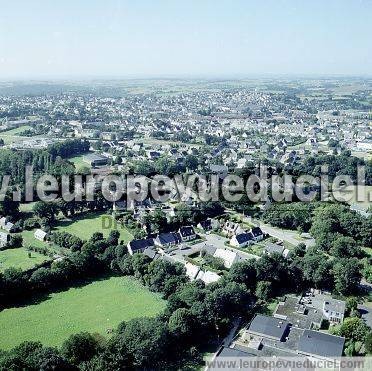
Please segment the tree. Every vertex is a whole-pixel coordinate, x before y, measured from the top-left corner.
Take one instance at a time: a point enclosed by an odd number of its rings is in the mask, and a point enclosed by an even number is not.
[[[87,332],[82,332],[77,334],[71,335],[62,345],[61,349],[64,356],[72,363],[77,365],[83,362],[88,361],[97,354],[100,347],[99,341],[92,335]]]
[[[10,236],[10,239],[8,244],[10,248],[22,247],[23,239],[22,235],[18,234],[14,234]]]
[[[271,282],[265,281],[261,281],[257,283],[257,287],[255,293],[256,297],[261,300],[265,301],[269,300],[272,294],[272,286]]]
[[[59,370],[72,371],[77,369],[71,365],[60,353],[57,349],[48,347],[47,348],[43,348],[34,353],[35,364],[37,365],[37,369],[41,371],[52,371]]]
[[[335,288],[339,293],[343,295],[354,294],[358,291],[360,282],[362,276],[360,272],[361,270],[361,265],[355,257],[351,259],[339,259],[335,264],[333,269],[335,277]]]
[[[171,333],[177,338],[186,337],[192,337],[193,325],[195,320],[191,313],[188,309],[184,308],[179,308],[173,312],[169,319],[168,324],[168,328]]]
[[[33,208],[34,213],[41,219],[43,219],[47,221],[48,225],[52,225],[53,224],[58,213],[58,206],[53,202],[49,202],[40,201],[36,202]]]
[[[197,169],[199,164],[198,158],[194,155],[187,155],[185,158],[185,162],[184,162],[187,169],[192,171]]]
[[[0,214],[4,216],[16,217],[19,213],[19,202],[14,200],[13,199],[11,189],[8,189],[6,193],[3,201],[0,201]]]
[[[372,354],[372,331],[369,331],[369,332],[366,337],[365,344],[365,348],[367,353]]]
[[[348,236],[340,236],[334,240],[331,246],[330,253],[334,256],[339,258],[358,257],[360,256],[362,252],[361,247],[357,246],[356,241],[352,238]]]
[[[103,238],[103,233],[101,232],[94,232],[90,239],[90,242],[95,243],[95,242],[103,240],[104,236]]]
[[[168,345],[168,334],[166,326],[160,319],[154,318],[140,318],[129,321],[125,327],[124,331],[119,335],[126,347],[130,356],[133,366],[141,369],[148,368],[152,369],[157,368],[164,362]]]
[[[120,232],[117,230],[111,230],[107,239],[108,244],[111,245],[115,246],[119,244]]]
[[[354,297],[349,297],[346,301],[346,310],[349,314],[350,313],[354,310],[357,310],[358,304],[358,302],[356,298]]]
[[[255,258],[247,261],[241,261],[233,264],[226,278],[237,283],[241,283],[252,289],[254,289],[256,285],[257,277],[256,267],[256,263]]]
[[[345,338],[350,339],[354,341],[358,341],[365,342],[366,339],[369,331],[368,327],[362,319],[355,317],[351,318],[346,318],[342,324],[340,326],[337,332],[338,332],[340,336],[344,336]]]

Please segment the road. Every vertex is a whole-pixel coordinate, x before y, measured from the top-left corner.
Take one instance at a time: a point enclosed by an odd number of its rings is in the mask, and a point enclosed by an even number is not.
[[[259,225],[263,232],[268,234],[274,237],[287,242],[295,246],[302,242],[308,247],[314,246],[316,241],[312,238],[308,239],[303,238],[301,239],[298,238],[298,232],[296,231],[280,229],[280,228],[273,227],[260,221],[259,220]],[[249,222],[248,218],[246,221]]]

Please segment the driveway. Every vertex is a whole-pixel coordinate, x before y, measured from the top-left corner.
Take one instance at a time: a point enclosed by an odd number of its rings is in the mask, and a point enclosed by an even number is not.
[[[302,242],[303,243],[308,247],[314,246],[316,241],[312,238],[308,239],[298,237],[298,232],[296,231],[280,229],[280,228],[273,227],[260,221],[259,220],[259,225],[263,232],[268,234],[274,237],[287,242],[295,246]]]

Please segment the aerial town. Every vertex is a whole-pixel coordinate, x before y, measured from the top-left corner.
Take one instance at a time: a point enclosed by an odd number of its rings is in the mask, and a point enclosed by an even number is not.
[[[186,0],[92,0],[86,1],[0,0],[0,371],[338,371],[372,371],[372,48],[371,25],[372,1],[368,0]]]
[[[294,81],[177,81],[162,82],[160,87],[142,86],[140,93],[124,83],[90,91],[84,86],[72,89],[67,83],[52,90],[64,89],[63,93],[48,92],[28,94],[29,84],[3,85],[0,89],[0,167],[3,175],[11,175],[0,209],[0,299],[1,347],[4,351],[1,367],[29,347],[41,353],[41,360],[53,354],[58,365],[99,370],[95,363],[102,362],[107,370],[106,357],[114,357],[114,368],[163,366],[217,369],[218,360],[227,358],[270,357],[335,361],[344,356],[366,356],[371,351],[372,291],[371,189],[372,183],[371,80],[309,80],[301,84]],[[245,178],[256,173],[264,163],[270,170],[270,179],[283,172],[298,177],[303,174],[318,175],[321,165],[328,165],[330,178],[348,174],[356,182],[356,165],[365,167],[365,178],[361,188],[365,197],[361,202],[354,184],[344,186],[346,199],[330,197],[303,202],[298,198],[276,202],[270,194],[266,201],[253,202],[244,196],[237,202],[218,200],[203,201],[193,191],[181,196],[174,187],[162,203],[151,196],[128,205],[128,188],[118,200],[105,200],[100,189],[107,175],[142,175],[149,181],[157,174],[188,177],[194,174],[216,176],[220,186],[232,174]],[[60,192],[52,201],[44,201],[37,190],[31,202],[25,198],[25,165],[33,166],[35,184],[42,175],[53,174],[59,183],[63,175],[96,176],[94,200],[65,200]],[[14,188],[20,189],[20,200],[9,201]],[[126,346],[115,343],[123,338]]]

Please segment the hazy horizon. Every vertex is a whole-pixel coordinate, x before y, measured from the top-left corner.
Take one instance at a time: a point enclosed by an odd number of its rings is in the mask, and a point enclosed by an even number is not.
[[[146,0],[136,2],[109,0],[103,2],[95,0],[75,2],[71,0],[58,3],[41,0],[27,1],[17,0],[11,3],[0,0],[2,11],[0,15],[0,81],[15,80],[160,79],[227,79],[293,77],[368,77],[372,75],[372,48],[370,27],[371,1],[326,1],[298,2],[291,0],[241,1],[163,1],[153,2]]]

